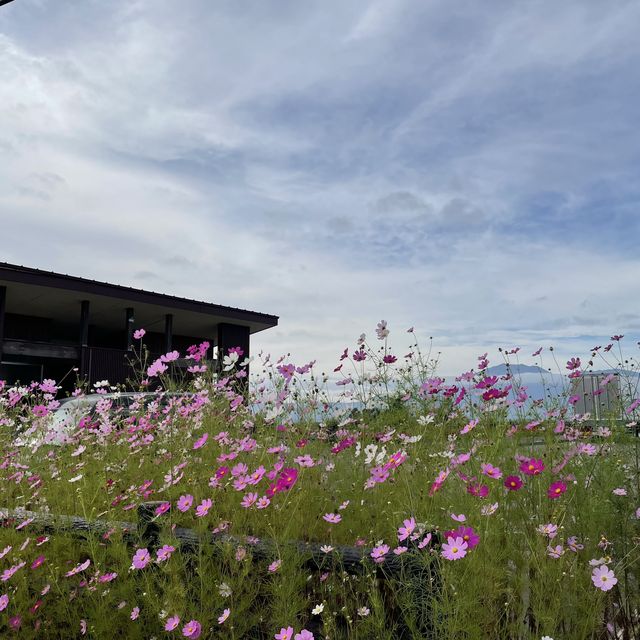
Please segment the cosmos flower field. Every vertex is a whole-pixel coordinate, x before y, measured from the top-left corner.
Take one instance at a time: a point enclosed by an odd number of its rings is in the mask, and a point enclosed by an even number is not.
[[[640,638],[640,543],[639,438],[634,435],[639,403],[635,389],[621,395],[619,408],[597,423],[576,411],[570,383],[592,369],[637,368],[637,345],[626,345],[621,335],[559,364],[547,350],[523,355],[517,348],[482,355],[455,379],[439,377],[437,358],[416,339],[409,353],[394,353],[390,328],[382,320],[369,339],[364,335],[337,356],[335,370],[326,374],[307,364],[261,354],[249,363],[239,348],[226,353],[216,375],[203,357],[205,344],[149,362],[142,329],[137,332],[135,389],[145,393],[123,414],[108,396],[90,414],[78,416],[63,434],[53,431],[53,413],[64,396],[55,380],[14,386],[0,382],[0,635],[30,638],[260,638],[281,640],[399,638],[584,640],[588,638]],[[549,358],[566,380],[565,391],[554,398],[532,399],[514,374],[492,375],[490,365],[519,361],[539,362]],[[72,516],[108,524],[98,531],[45,530],[36,514]],[[149,503],[156,537],[151,539],[136,523],[142,503]],[[92,388],[76,387],[72,395],[113,392],[106,381]],[[185,545],[184,529],[199,544]]]

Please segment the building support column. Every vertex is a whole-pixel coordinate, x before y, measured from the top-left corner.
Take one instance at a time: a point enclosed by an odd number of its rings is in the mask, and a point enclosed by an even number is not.
[[[130,307],[126,309],[126,350],[130,352],[133,348],[134,319],[134,309]]]
[[[217,339],[216,344],[218,351],[218,368],[220,372],[222,369],[224,356],[229,354],[229,348],[238,347],[242,348],[243,354],[239,360],[241,361],[250,356],[250,331],[248,326],[238,325],[226,323],[220,323],[217,328]],[[247,382],[248,380],[249,369],[248,365],[245,369],[247,373]]]
[[[5,315],[6,307],[6,286],[0,286],[0,362],[2,358],[4,334]]]
[[[165,353],[172,351],[173,321],[173,314],[166,314],[165,317],[164,342],[164,347]]]
[[[80,348],[80,378],[85,379],[89,377],[88,356],[89,313],[90,311],[90,304],[88,300],[81,301],[80,326],[80,334],[79,338]]]

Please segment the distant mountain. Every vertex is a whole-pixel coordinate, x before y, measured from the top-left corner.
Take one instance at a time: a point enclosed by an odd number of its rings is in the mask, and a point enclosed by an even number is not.
[[[493,366],[486,369],[486,373],[490,375],[496,375],[500,376],[509,373],[514,375],[538,373],[539,374],[549,374],[548,371],[538,366],[532,365],[518,364],[508,365],[504,364]]]

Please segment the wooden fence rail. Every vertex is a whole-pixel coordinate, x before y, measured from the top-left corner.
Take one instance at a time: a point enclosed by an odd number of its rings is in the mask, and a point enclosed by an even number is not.
[[[300,541],[288,541],[285,546],[293,548],[302,559],[304,567],[311,571],[341,570],[356,576],[373,570],[380,581],[393,582],[392,590],[405,589],[409,595],[412,624],[404,623],[397,626],[397,638],[435,638],[434,603],[440,594],[441,587],[437,561],[426,559],[424,554],[407,553],[397,556],[389,552],[382,563],[374,563],[369,554],[371,550],[360,547],[334,546],[331,552],[323,551],[320,544]],[[155,511],[160,502],[148,502],[138,505],[138,523],[117,521],[97,520],[89,521],[81,517],[20,510],[0,509],[0,525],[8,526],[9,522],[31,520],[30,527],[50,534],[87,535],[102,535],[112,530],[122,531],[125,541],[129,544],[142,543],[151,553],[158,548],[162,529],[162,521],[155,516]],[[178,542],[183,552],[195,553],[201,544],[210,544],[216,550],[230,544],[235,548],[248,544],[244,538],[223,533],[209,534],[206,538],[192,529],[177,527],[170,533]],[[260,539],[257,543],[251,545],[253,561],[273,560],[282,544],[268,539]],[[433,534],[432,546],[438,543],[437,535]]]

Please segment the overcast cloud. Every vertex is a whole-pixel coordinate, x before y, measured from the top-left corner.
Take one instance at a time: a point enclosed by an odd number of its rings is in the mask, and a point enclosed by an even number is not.
[[[617,332],[639,340],[638,288],[640,281],[640,147],[638,138],[640,91],[640,4],[633,1],[460,2],[412,0],[337,1],[83,0],[16,0],[0,9],[0,260],[276,314],[281,326],[254,337],[254,351],[290,352],[297,362],[317,358],[324,370],[334,367],[338,354],[364,330],[372,337],[376,321],[387,318],[399,352],[409,343],[405,329],[412,325],[444,351],[444,373],[472,366],[478,352],[520,345],[527,354],[542,345],[555,345],[562,354],[580,353]]]

